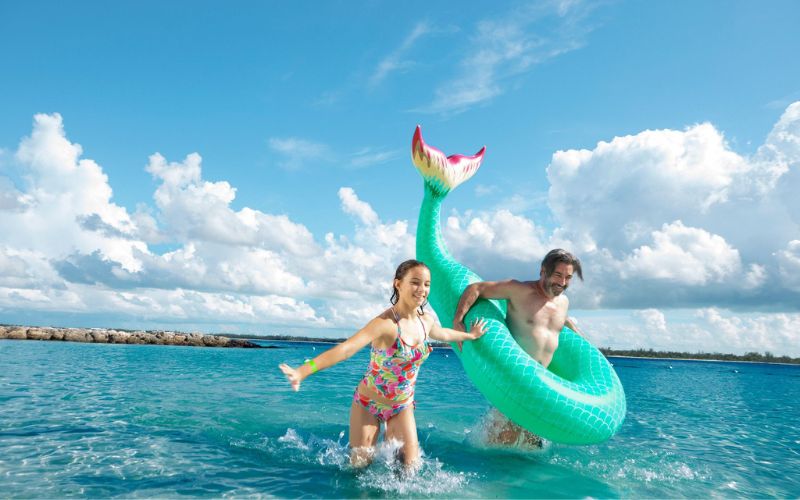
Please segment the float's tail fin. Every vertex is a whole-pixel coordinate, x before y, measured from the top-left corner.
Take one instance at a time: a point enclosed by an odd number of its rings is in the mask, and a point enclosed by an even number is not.
[[[443,197],[457,186],[471,177],[478,169],[482,162],[485,150],[485,146],[473,156],[455,155],[447,156],[439,150],[426,144],[422,138],[420,126],[417,126],[412,141],[412,161],[423,177],[426,185],[434,195]]]

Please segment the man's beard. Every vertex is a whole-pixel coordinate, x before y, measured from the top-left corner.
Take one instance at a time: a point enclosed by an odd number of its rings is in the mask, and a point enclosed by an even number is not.
[[[563,293],[568,288],[568,284],[562,287],[558,287],[548,281],[545,286],[545,290],[547,294],[554,297],[559,295]]]

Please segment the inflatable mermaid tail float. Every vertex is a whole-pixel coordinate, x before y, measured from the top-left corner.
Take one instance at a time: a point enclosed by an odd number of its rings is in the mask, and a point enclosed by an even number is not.
[[[560,334],[558,347],[549,368],[545,368],[526,353],[512,337],[505,322],[506,301],[478,300],[464,319],[468,327],[476,318],[485,318],[489,330],[481,339],[463,344],[463,351],[454,348],[469,378],[492,405],[513,421],[533,433],[553,441],[568,444],[592,444],[607,440],[618,430],[625,417],[626,403],[623,389],[618,377],[605,357],[578,334],[565,327]],[[442,202],[451,190],[474,175],[483,160],[485,146],[474,156],[454,155],[447,157],[440,151],[425,144],[418,125],[412,141],[412,161],[424,179],[424,197],[420,210],[416,239],[416,257],[429,266],[433,283],[429,299],[443,326],[450,326],[461,294],[469,284],[481,280],[479,276],[451,256],[442,237],[440,215]]]

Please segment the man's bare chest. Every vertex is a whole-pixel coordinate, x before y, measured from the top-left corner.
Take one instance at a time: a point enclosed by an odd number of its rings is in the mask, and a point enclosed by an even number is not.
[[[528,328],[545,327],[553,327],[558,324],[563,324],[563,319],[564,315],[558,303],[538,297],[532,297],[509,304],[509,315],[514,322],[518,324],[525,324]]]

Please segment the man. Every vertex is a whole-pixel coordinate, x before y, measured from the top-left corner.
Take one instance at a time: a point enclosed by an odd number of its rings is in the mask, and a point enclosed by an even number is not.
[[[572,254],[562,249],[554,249],[547,254],[541,264],[539,280],[522,282],[512,279],[504,281],[473,283],[466,288],[459,301],[454,319],[453,329],[464,331],[464,316],[479,298],[507,300],[507,312],[506,323],[513,337],[526,352],[545,367],[549,365],[558,346],[559,333],[565,325],[577,332],[575,325],[567,317],[569,302],[563,292],[567,289],[574,274],[583,280],[580,261]],[[499,423],[495,419],[490,440],[499,444],[516,444],[520,442],[531,445],[540,445],[540,439],[507,420]]]

